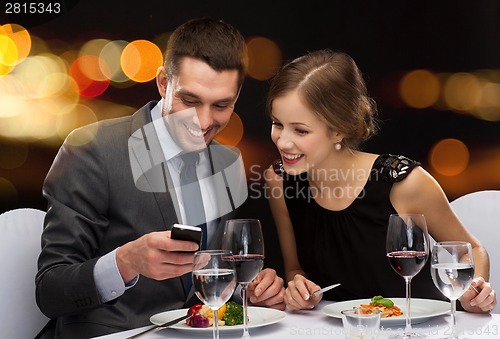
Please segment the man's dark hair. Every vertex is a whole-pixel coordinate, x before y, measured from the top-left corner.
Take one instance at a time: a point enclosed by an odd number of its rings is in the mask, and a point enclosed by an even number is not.
[[[245,40],[239,31],[231,25],[220,20],[215,20],[210,18],[192,19],[178,27],[172,34],[169,39],[165,56],[165,62],[164,66],[168,77],[178,74],[180,63],[184,57],[189,57],[203,61],[216,71],[231,70],[237,70],[239,74],[239,79],[238,84],[241,88],[245,74],[247,61],[247,54]]]

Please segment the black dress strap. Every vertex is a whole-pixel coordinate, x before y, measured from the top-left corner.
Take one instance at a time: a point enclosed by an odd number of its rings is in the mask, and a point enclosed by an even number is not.
[[[401,155],[384,154],[379,156],[375,162],[373,166],[374,171],[376,171],[378,177],[387,182],[398,182],[404,179],[416,166],[422,165],[418,162]]]
[[[383,154],[377,158],[373,166],[373,170],[379,178],[387,182],[398,182],[403,180],[416,166],[420,166],[420,163],[411,159],[401,155]],[[273,170],[277,175],[284,176],[285,172],[283,168],[282,159],[278,158],[272,164]]]

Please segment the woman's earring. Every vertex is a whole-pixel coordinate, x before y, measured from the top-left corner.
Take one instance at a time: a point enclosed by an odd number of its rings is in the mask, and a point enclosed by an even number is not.
[[[342,146],[340,142],[339,142],[337,143],[336,143],[334,147],[336,149],[334,150],[340,151],[342,147]]]

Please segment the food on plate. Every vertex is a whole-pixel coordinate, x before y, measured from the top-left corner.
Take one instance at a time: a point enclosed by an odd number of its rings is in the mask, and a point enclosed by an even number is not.
[[[400,316],[403,314],[401,310],[398,306],[394,305],[393,301],[387,298],[385,298],[379,295],[380,296],[374,296],[369,304],[360,304],[360,307],[363,308],[377,309],[381,311],[381,317],[384,318]]]
[[[193,315],[186,320],[187,325],[192,327],[199,328],[203,328],[208,327],[210,326],[210,322],[208,318],[204,316],[196,314],[194,315]]]
[[[243,311],[242,306],[235,302],[231,301],[219,308],[218,313],[218,326],[232,326],[244,323],[243,322]],[[213,311],[207,306],[203,304],[196,304],[188,310],[187,314],[193,315],[187,319],[186,323],[188,326],[200,328],[212,326],[213,324]]]
[[[387,298],[385,298],[379,295],[380,296],[375,296],[371,299],[371,303],[369,303],[373,306],[383,306],[389,308],[393,307],[394,306],[394,302],[391,300]]]
[[[203,305],[204,304],[196,304],[189,308],[187,314],[195,315],[199,313],[199,311]]]
[[[224,315],[220,318],[225,322],[225,325],[230,326],[238,325],[243,324],[243,306],[233,301],[229,302],[225,304],[226,307]]]

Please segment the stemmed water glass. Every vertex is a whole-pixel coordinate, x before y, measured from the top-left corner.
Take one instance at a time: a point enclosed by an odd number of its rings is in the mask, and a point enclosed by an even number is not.
[[[249,338],[248,325],[248,314],[247,287],[250,282],[256,278],[263,266],[264,254],[264,241],[260,221],[257,219],[234,219],[226,221],[222,243],[222,249],[226,250],[230,250],[233,254],[231,258],[235,265],[236,274],[236,278],[242,289],[243,311],[243,334],[242,338]]]
[[[418,274],[425,264],[429,254],[429,241],[426,221],[424,215],[420,214],[391,214],[389,218],[386,243],[386,251],[389,262],[391,266],[397,273],[403,277],[406,283],[406,324],[404,332],[400,335],[393,336],[393,338],[410,338],[421,337],[423,336],[412,331],[411,324],[410,302],[411,300],[411,279]]]
[[[196,252],[194,256],[192,279],[195,292],[199,299],[213,311],[213,339],[219,339],[218,316],[218,309],[226,303],[231,297],[234,292],[236,285],[236,275],[233,262],[227,259],[233,254],[229,251],[217,250],[206,250]]]
[[[447,242],[438,242],[433,245],[431,257],[431,275],[435,285],[451,302],[451,312],[452,328],[451,335],[446,339],[459,339],[456,329],[456,319],[455,315],[456,309],[456,300],[461,297],[471,284],[474,276],[474,261],[471,243],[465,242],[456,242],[451,241]]]

